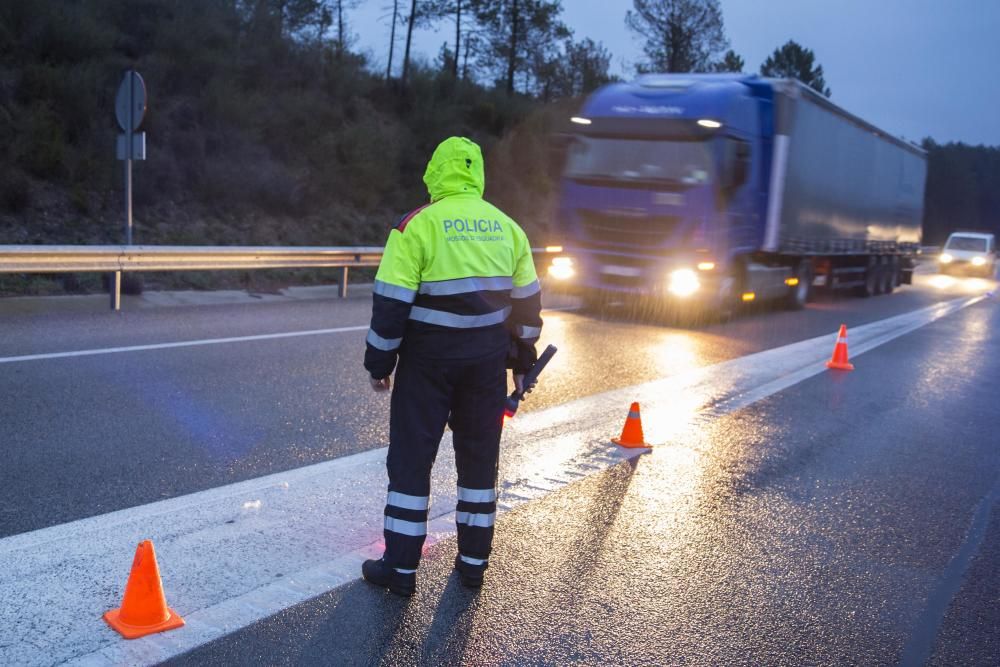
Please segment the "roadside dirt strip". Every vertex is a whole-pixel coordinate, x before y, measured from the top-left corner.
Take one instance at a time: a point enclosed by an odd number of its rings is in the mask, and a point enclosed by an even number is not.
[[[382,511],[385,493],[384,448],[180,497],[0,539],[0,664],[138,664],[162,661],[358,578],[361,560],[381,553]],[[655,381],[602,393],[515,418],[507,425],[501,466],[499,508],[502,513],[650,449],[623,450],[609,443],[618,433],[632,401],[640,401],[647,441],[658,446],[648,456],[684,456],[686,433],[703,428],[704,422],[742,408],[825,371],[837,334],[833,333],[716,364]],[[118,606],[136,543],[147,538],[154,540],[169,604],[188,621],[186,627],[132,641],[124,641],[100,619],[104,611]],[[848,336],[852,358],[984,299],[961,298],[851,329]],[[446,434],[434,478],[429,543],[454,535],[455,480],[450,434]]]

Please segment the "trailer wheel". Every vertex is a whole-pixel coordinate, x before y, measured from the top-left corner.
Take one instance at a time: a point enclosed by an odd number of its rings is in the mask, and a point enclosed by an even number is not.
[[[884,292],[885,276],[886,272],[885,267],[880,258],[879,258],[873,270],[875,278],[875,295],[882,295]]]
[[[795,276],[798,280],[797,284],[791,289],[786,299],[786,307],[790,310],[800,310],[805,307],[809,299],[813,276],[810,262],[802,260],[796,268],[795,272]]]
[[[873,262],[869,264],[865,274],[864,284],[857,288],[857,295],[863,298],[869,298],[878,294],[878,290],[880,283],[880,266]]]
[[[898,270],[890,259],[890,263],[884,267],[884,276],[881,290],[884,295],[892,294],[895,288],[898,277]]]

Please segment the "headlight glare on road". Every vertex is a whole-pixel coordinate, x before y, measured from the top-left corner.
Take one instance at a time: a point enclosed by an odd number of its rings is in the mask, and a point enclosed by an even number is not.
[[[947,253],[942,253],[939,258],[940,263],[945,264],[951,263],[954,259],[953,256]]]
[[[669,276],[668,283],[668,289],[671,294],[683,298],[689,297],[699,289],[700,283],[696,274],[693,270],[685,268],[672,271]]]
[[[975,256],[977,257],[973,257],[971,261],[973,265],[977,266],[981,266],[985,265],[986,261],[985,257],[979,256]]]
[[[575,270],[573,265],[573,261],[571,257],[554,257],[548,269],[548,275],[557,280],[567,280],[571,278],[575,275]]]

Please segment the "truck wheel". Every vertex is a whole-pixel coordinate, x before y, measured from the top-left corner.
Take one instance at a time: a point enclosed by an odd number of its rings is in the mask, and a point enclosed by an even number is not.
[[[884,277],[881,291],[884,294],[892,294],[895,288],[898,278],[898,271],[891,263],[884,268]]]
[[[886,257],[878,257],[873,269],[875,277],[875,295],[881,295],[885,293],[886,280],[888,272],[887,266],[885,262]]]
[[[879,286],[880,270],[878,264],[872,264],[867,269],[865,275],[865,283],[857,288],[857,295],[863,298],[869,298],[876,295]]]
[[[886,289],[889,282],[889,268],[884,264],[880,263],[876,268],[876,285],[875,289],[877,295],[887,294]]]
[[[812,282],[812,272],[810,262],[804,261],[797,266],[794,276],[798,279],[798,283],[791,288],[786,300],[786,307],[790,310],[800,310],[805,307],[809,299]]]

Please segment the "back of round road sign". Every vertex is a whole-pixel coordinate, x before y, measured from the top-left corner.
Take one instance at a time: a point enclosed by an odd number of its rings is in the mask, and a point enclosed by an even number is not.
[[[115,108],[116,119],[123,131],[127,133],[132,132],[138,128],[142,122],[146,109],[146,90],[144,82],[139,73],[133,70],[127,70],[116,95]]]

